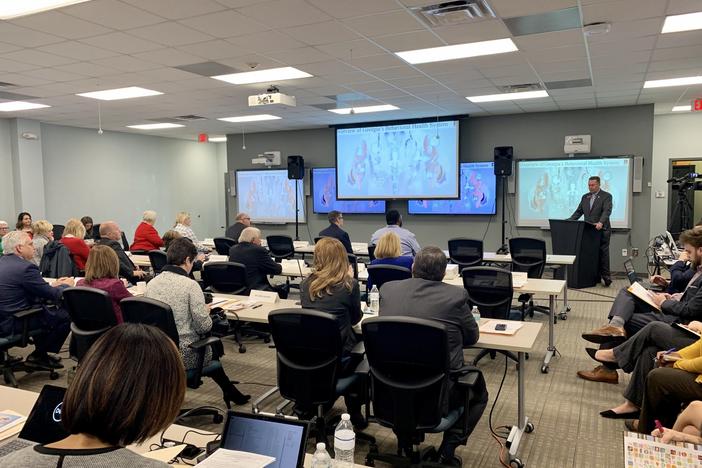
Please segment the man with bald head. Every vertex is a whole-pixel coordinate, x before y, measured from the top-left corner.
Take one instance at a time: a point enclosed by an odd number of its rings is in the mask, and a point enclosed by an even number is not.
[[[99,230],[100,238],[97,244],[108,246],[114,250],[118,256],[120,265],[119,272],[119,276],[127,279],[130,283],[135,284],[139,281],[146,281],[147,273],[134,265],[123,249],[121,242],[121,231],[116,222],[113,221],[101,222]]]
[[[238,213],[235,219],[236,223],[227,228],[225,236],[234,240],[238,242],[239,237],[244,229],[251,226],[251,219],[249,215],[245,213]]]

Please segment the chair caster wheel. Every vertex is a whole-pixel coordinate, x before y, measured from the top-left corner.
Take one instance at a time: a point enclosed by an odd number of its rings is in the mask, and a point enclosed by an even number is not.
[[[270,343],[271,341],[270,337],[267,337],[263,339],[263,342],[266,344]]]
[[[533,424],[534,423],[528,422],[525,428],[525,432],[527,433],[531,433],[533,432],[535,428]]]
[[[547,374],[549,370],[549,367],[545,365],[541,367],[541,371],[543,374]]]
[[[244,345],[240,345],[238,349],[238,352],[242,354],[245,353],[246,353],[246,347]]]
[[[566,313],[560,313],[558,316],[558,318],[561,320],[565,320],[563,321],[567,320],[568,317]]]
[[[216,424],[220,424],[222,423],[224,419],[222,415],[221,414],[217,414],[213,416],[213,423]]]
[[[517,468],[524,468],[524,465],[520,459],[516,458],[510,461],[510,467]]]
[[[374,467],[375,465],[374,460],[370,460],[366,459],[365,462],[365,466]]]
[[[52,372],[49,374],[50,380],[57,380],[59,378],[59,374],[55,372]]]

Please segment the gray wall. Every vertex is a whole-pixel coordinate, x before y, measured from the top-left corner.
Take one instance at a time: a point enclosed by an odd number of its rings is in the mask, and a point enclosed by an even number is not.
[[[17,213],[15,210],[14,193],[13,172],[10,126],[11,121],[8,119],[0,119],[0,220],[6,220],[12,229],[16,222]]]
[[[651,193],[646,183],[651,180],[653,124],[653,105],[627,107],[469,118],[460,123],[460,158],[462,162],[492,160],[494,146],[514,146],[515,158],[526,159],[563,157],[564,136],[576,134],[592,134],[592,156],[630,155],[644,157],[644,191],[633,196],[632,231],[615,232],[612,238],[611,255],[613,270],[621,270],[621,248],[639,247],[642,253],[649,240]],[[228,170],[252,169],[251,159],[266,150],[279,150],[284,155],[299,154],[304,156],[306,167],[335,166],[334,129],[325,128],[308,130],[249,134],[246,138],[246,150],[242,150],[240,135],[229,135],[227,146]],[[498,214],[490,221],[490,216],[407,216],[405,201],[389,201],[387,207],[397,209],[403,214],[405,227],[413,231],[422,245],[434,244],[445,247],[448,239],[461,236],[485,239],[485,250],[496,250],[500,244],[500,205],[498,201]],[[366,242],[375,229],[385,224],[383,215],[345,215],[345,226],[353,241]],[[519,236],[544,237],[550,243],[550,232],[535,228],[517,228],[513,220],[515,204],[514,196],[508,196],[508,204],[511,208],[506,237]],[[300,226],[300,238],[304,240],[313,238],[327,223],[325,216],[312,214],[312,202],[308,196],[306,202],[309,224]],[[263,225],[264,233],[286,233],[294,236],[294,225]],[[230,218],[236,213],[236,199],[229,197]],[[644,262],[640,259],[637,267],[643,270]]]

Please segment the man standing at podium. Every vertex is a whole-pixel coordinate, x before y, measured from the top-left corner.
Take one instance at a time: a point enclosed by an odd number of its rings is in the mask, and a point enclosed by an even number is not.
[[[600,189],[600,178],[597,176],[593,176],[588,179],[588,186],[589,192],[582,196],[580,203],[575,211],[569,219],[572,220],[577,220],[584,215],[584,221],[593,224],[597,230],[601,231],[600,249],[599,274],[606,288],[612,283],[611,279],[609,265],[610,261],[609,254],[609,247],[611,232],[610,217],[612,210],[612,194]]]

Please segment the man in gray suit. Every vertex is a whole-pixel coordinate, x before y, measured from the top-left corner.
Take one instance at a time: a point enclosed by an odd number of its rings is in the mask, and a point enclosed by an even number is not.
[[[585,221],[594,225],[597,230],[601,231],[599,271],[601,279],[607,287],[611,284],[609,248],[611,233],[610,217],[612,210],[612,194],[600,189],[600,178],[597,176],[593,176],[588,179],[588,186],[589,192],[582,196],[580,203],[575,211],[569,219],[577,220],[583,215]]]
[[[457,370],[464,368],[463,349],[476,343],[479,337],[478,326],[470,313],[467,290],[442,282],[446,270],[447,258],[439,247],[430,246],[422,249],[415,257],[412,269],[414,278],[401,281],[392,281],[384,284],[380,291],[380,316],[405,316],[439,321],[447,327],[451,370]],[[455,425],[445,432],[440,449],[441,462],[450,466],[462,466],[462,462],[455,454],[455,449],[460,445],[465,445],[469,436],[478,422],[487,404],[488,393],[481,373],[473,390],[473,396],[463,415],[468,419],[468,434],[462,434],[463,421],[460,417]],[[447,410],[464,404],[465,396],[455,385],[448,393]]]

